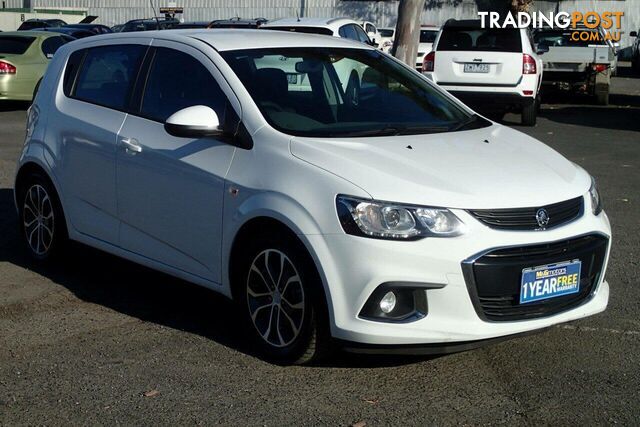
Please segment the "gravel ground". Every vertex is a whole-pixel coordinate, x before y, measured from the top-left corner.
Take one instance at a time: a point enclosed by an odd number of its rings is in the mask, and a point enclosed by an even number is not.
[[[403,424],[548,424],[571,425],[617,423],[637,426],[640,422],[640,353],[639,282],[635,275],[639,267],[640,147],[640,77],[615,77],[610,107],[595,107],[579,97],[563,103],[545,104],[536,128],[518,127],[516,116],[506,116],[505,123],[542,140],[597,176],[612,223],[615,241],[607,277],[611,285],[611,303],[606,313],[541,333],[473,351],[436,358],[411,359],[338,355],[324,367],[277,367],[254,357],[235,329],[231,304],[216,294],[85,247],[76,246],[65,260],[55,265],[40,265],[29,260],[19,242],[12,198],[12,179],[24,132],[25,106],[18,103],[0,105],[0,424],[249,424],[254,425],[325,424],[346,425],[362,421],[370,425]]]

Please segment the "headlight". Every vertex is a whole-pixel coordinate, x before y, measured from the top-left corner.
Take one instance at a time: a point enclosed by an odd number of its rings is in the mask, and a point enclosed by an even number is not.
[[[449,209],[430,207],[410,206],[389,202],[361,199],[339,195],[336,199],[337,212],[344,231],[349,234],[386,239],[411,240],[429,236],[438,237],[452,237],[462,234],[464,225]]]
[[[591,202],[592,210],[594,215],[598,215],[602,210],[602,201],[599,193],[597,188],[595,179],[592,176],[592,182],[589,191]]]

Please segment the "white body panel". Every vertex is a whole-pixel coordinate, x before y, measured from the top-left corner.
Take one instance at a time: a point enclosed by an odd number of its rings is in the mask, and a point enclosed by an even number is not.
[[[327,139],[292,137],[271,128],[234,72],[216,51],[277,46],[326,46],[374,49],[338,38],[262,31],[214,31],[187,30],[104,36],[74,42],[62,48],[52,61],[32,110],[38,116],[31,125],[19,167],[34,162],[48,173],[63,202],[70,238],[230,295],[229,262],[232,244],[240,228],[253,218],[266,217],[280,221],[299,237],[314,260],[325,288],[332,336],[346,340],[376,344],[441,343],[482,339],[524,332],[591,315],[606,309],[610,289],[603,274],[591,298],[580,306],[555,315],[531,320],[495,323],[481,320],[474,310],[461,267],[463,261],[488,249],[551,242],[591,233],[612,236],[606,214],[592,215],[589,196],[590,178],[587,173],[545,145],[521,133],[496,124],[478,130],[426,135],[348,139]],[[182,50],[205,62],[234,107],[255,145],[250,149],[237,148],[214,139],[194,140],[169,136],[160,123],[68,99],[62,91],[63,70],[70,52],[80,48],[130,39],[135,43],[168,46],[183,45]],[[377,240],[345,234],[336,216],[336,194],[450,208],[466,224],[466,234],[452,238],[428,238],[413,242]],[[463,209],[502,208],[545,205],[579,196],[585,197],[584,216],[566,225],[542,232],[497,231],[480,223]],[[375,286],[388,281],[428,282],[443,285],[442,289],[428,290],[429,314],[421,320],[401,324],[374,322],[357,316]],[[142,151],[130,154],[120,143],[123,138],[134,138]]]

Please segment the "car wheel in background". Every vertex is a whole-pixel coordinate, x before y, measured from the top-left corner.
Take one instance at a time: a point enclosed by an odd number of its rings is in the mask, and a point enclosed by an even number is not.
[[[23,240],[31,256],[39,260],[46,260],[59,253],[62,247],[67,240],[67,232],[65,220],[58,196],[50,181],[41,172],[32,172],[21,181],[18,191],[17,199],[19,211],[19,225]]]
[[[522,107],[521,118],[521,124],[527,126],[535,126],[537,119],[538,103],[537,99],[532,102],[527,103]]]
[[[280,233],[267,232],[254,238],[244,249],[237,271],[233,275],[235,283],[235,297],[241,308],[241,312],[253,341],[260,352],[266,359],[285,364],[303,364],[318,360],[326,355],[330,341],[325,299],[320,279],[313,262],[301,242]]]

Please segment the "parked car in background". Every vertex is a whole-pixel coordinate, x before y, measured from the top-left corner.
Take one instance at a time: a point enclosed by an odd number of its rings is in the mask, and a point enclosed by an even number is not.
[[[60,19],[28,19],[19,26],[17,30],[20,31],[25,31],[42,28],[61,27],[68,24],[66,22]]]
[[[441,28],[435,26],[429,25],[422,25],[420,31],[418,50],[416,61],[416,69],[422,70],[422,66],[424,61],[425,56],[430,53],[433,49],[433,44]]]
[[[544,70],[543,85],[557,89],[586,94],[592,96],[598,105],[607,105],[609,101],[609,93],[612,68],[616,62],[616,55],[615,48],[605,40],[603,28],[598,27],[593,29],[580,26],[575,29],[566,29],[544,28],[535,31],[533,38],[535,45],[549,51],[543,57]],[[592,34],[596,40],[574,40],[573,34],[577,32]]]
[[[374,44],[360,24],[353,20],[348,18],[286,18],[277,20],[271,21],[261,26],[262,29],[277,30],[304,33],[319,34],[345,38],[374,46]]]
[[[114,32],[111,28],[105,25],[90,23],[78,23],[76,24],[67,24],[62,28],[71,28],[80,29],[93,32],[95,34],[106,34]]]
[[[369,38],[373,43],[377,44],[380,49],[381,47],[381,35],[376,25],[371,22],[367,21],[362,21],[361,25],[369,37]]]
[[[638,31],[631,31],[630,36],[635,38],[631,48],[631,55],[632,69],[639,73],[640,73],[640,30]]]
[[[0,100],[10,100],[31,101],[35,91],[51,59],[59,48],[74,39],[67,35],[54,32],[38,31],[25,31],[21,31],[0,33]]]
[[[199,29],[197,28],[203,29],[208,28],[209,24],[210,26],[210,21],[188,21],[186,22],[181,22],[176,26],[172,29]]]
[[[229,19],[215,20],[211,22],[208,26],[208,28],[213,29],[229,29],[233,28],[238,29],[255,29],[260,27],[269,21],[264,18],[244,19],[237,17]]]
[[[126,24],[118,24],[111,27],[112,32],[116,33],[120,32],[124,29],[125,25]]]
[[[362,27],[356,21],[346,18],[289,18],[272,21],[261,26],[261,30],[271,30],[315,34],[344,38],[372,46],[377,46],[369,38]],[[346,97],[356,103],[360,101],[360,97],[365,68],[361,64],[351,61],[338,61],[335,68]],[[300,73],[295,68],[295,63],[288,63],[287,68],[287,76],[292,79],[296,79],[294,88],[298,86],[298,90],[306,91],[311,84],[306,73]],[[274,64],[268,64],[262,66],[271,68]],[[273,61],[274,57],[270,55],[269,60]],[[256,61],[256,64],[260,64],[264,61]]]
[[[87,30],[79,28],[71,28],[64,26],[66,27],[45,28],[37,29],[37,31],[50,32],[54,32],[62,34],[78,39],[98,35],[92,31]]]
[[[503,115],[507,111],[520,112],[522,124],[532,126],[536,123],[540,89],[542,78],[542,62],[535,50],[527,29],[501,29],[481,28],[479,20],[449,20],[445,24],[435,42],[433,51],[426,55],[423,65],[423,72],[433,81],[469,105],[480,110]]]
[[[17,166],[14,190],[20,236],[31,256],[40,262],[62,252],[68,238],[206,287],[237,301],[228,319],[245,324],[238,336],[251,341],[246,347],[280,363],[306,363],[325,355],[333,342],[354,351],[426,353],[460,351],[593,315],[606,310],[610,289],[605,277],[611,243],[611,227],[592,177],[585,170],[534,138],[483,118],[436,85],[374,47],[341,38],[272,31],[238,30],[196,30],[108,35],[80,40],[64,47],[55,57],[28,114],[25,142]],[[346,96],[335,66],[344,60],[366,69],[359,99]],[[287,74],[291,66],[312,83],[301,91]]]
[[[180,23],[177,19],[155,18],[148,18],[146,19],[138,19],[129,21],[125,23],[120,32],[128,32],[147,31],[156,30],[171,29],[176,27]]]
[[[380,34],[380,44],[379,46],[382,51],[386,53],[389,53],[393,46],[395,32],[395,28],[386,27],[388,28],[379,28],[378,30]]]

